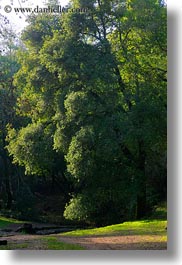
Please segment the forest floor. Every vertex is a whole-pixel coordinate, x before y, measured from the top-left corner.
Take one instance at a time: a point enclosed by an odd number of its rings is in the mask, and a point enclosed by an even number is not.
[[[0,249],[9,250],[23,249],[42,250],[88,250],[167,250],[167,233],[166,229],[167,222],[158,220],[150,221],[146,220],[146,221],[131,222],[99,228],[83,230],[78,230],[66,233],[57,234],[51,235],[31,235],[19,233],[15,233],[8,235],[4,235],[0,237],[0,240],[7,240],[8,243],[7,246],[0,246]],[[15,227],[19,224],[14,225]]]

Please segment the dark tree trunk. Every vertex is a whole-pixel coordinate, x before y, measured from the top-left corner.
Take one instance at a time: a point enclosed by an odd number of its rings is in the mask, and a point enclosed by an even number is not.
[[[146,214],[146,185],[144,184],[140,186],[143,186],[139,188],[141,189],[140,190],[137,196],[137,212],[136,216],[138,220],[139,219],[143,218]]]
[[[7,198],[6,207],[7,209],[11,209],[13,197],[12,196],[10,181],[9,170],[9,168],[7,154],[5,150],[3,150],[3,154],[4,170],[4,175],[5,185]],[[3,136],[3,143],[5,147],[5,141]]]
[[[4,159],[5,173],[4,171],[5,175],[5,183],[7,198],[6,207],[7,209],[11,209],[12,203],[12,194],[10,184],[10,180],[8,166],[8,162],[6,156]]]
[[[142,140],[139,143],[139,147],[138,164],[139,175],[138,184],[137,202],[136,216],[138,220],[139,219],[143,218],[146,214],[147,207],[146,206],[146,182],[145,165],[145,153]]]
[[[54,173],[51,177],[51,192],[54,192],[55,190],[55,177]]]

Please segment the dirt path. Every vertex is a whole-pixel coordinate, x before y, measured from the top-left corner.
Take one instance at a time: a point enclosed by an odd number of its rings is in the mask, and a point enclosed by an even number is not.
[[[77,244],[84,247],[85,249],[92,250],[167,250],[167,243],[162,241],[162,237],[156,235],[144,236],[138,235],[132,236],[134,235],[124,236],[95,236],[73,237],[69,237],[57,235],[51,235],[56,237],[58,241],[73,244]],[[29,249],[34,249],[38,250],[40,249],[44,249],[44,245],[42,244],[44,236],[32,235],[15,235],[8,237],[3,237],[3,239],[7,239],[9,243],[17,244],[27,244],[29,247]]]
[[[90,250],[141,250],[145,250],[149,249],[154,250],[166,250],[167,248],[167,244],[168,243],[160,241],[162,240],[161,236],[154,236],[156,235],[148,236],[143,236],[138,235],[138,236],[134,235],[136,236],[108,236],[76,237],[59,237],[59,240],[63,242],[75,244],[78,244]]]

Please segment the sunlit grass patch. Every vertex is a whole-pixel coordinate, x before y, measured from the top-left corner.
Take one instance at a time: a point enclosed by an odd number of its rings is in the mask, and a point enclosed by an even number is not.
[[[47,247],[47,249],[52,250],[84,250],[84,248],[78,245],[71,244],[65,243],[58,241],[59,240],[55,237],[46,237],[48,238],[44,239],[46,243]]]
[[[28,249],[29,245],[28,243],[9,243],[8,245],[4,246],[0,246],[0,250],[17,250],[24,249]]]
[[[11,224],[16,223],[22,223],[22,222],[12,218],[8,218],[0,216],[0,228],[3,228]]]
[[[145,235],[150,234],[165,235],[166,233],[165,227],[167,226],[167,221],[153,220],[154,221],[149,220],[145,220],[143,221],[138,221],[121,223],[121,224],[114,225],[98,228],[90,229],[80,230],[64,233],[64,235],[73,236],[77,236],[106,235],[112,234],[123,235]]]

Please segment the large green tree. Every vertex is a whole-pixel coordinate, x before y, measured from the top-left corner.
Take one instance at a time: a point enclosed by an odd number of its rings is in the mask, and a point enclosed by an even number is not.
[[[147,1],[123,1],[95,0],[91,1],[75,0],[70,3],[76,10],[86,8],[88,13],[69,12],[58,16],[40,15],[31,17],[29,21],[30,25],[25,29],[23,36],[27,51],[19,55],[22,67],[16,76],[15,83],[21,92],[17,107],[19,114],[30,119],[29,125],[17,130],[10,128],[8,150],[13,157],[14,161],[24,166],[28,174],[46,174],[55,175],[55,165],[66,163],[66,178],[73,183],[72,197],[67,206],[64,214],[66,218],[89,221],[94,223],[101,224],[117,222],[131,218],[141,218],[146,214],[148,209],[160,200],[165,199],[166,191],[166,8],[157,1],[153,0]],[[61,172],[63,167],[58,167]]]
[[[166,41],[167,37],[166,8],[157,1],[136,1],[126,1],[126,9],[123,15],[119,20],[118,26],[112,35],[111,39],[113,51],[116,55],[119,62],[118,66],[119,72],[124,84],[130,104],[126,116],[128,122],[125,124],[124,141],[132,155],[136,165],[136,171],[135,176],[137,188],[136,187],[137,197],[137,218],[142,217],[150,204],[156,202],[158,195],[166,193],[166,71]]]

